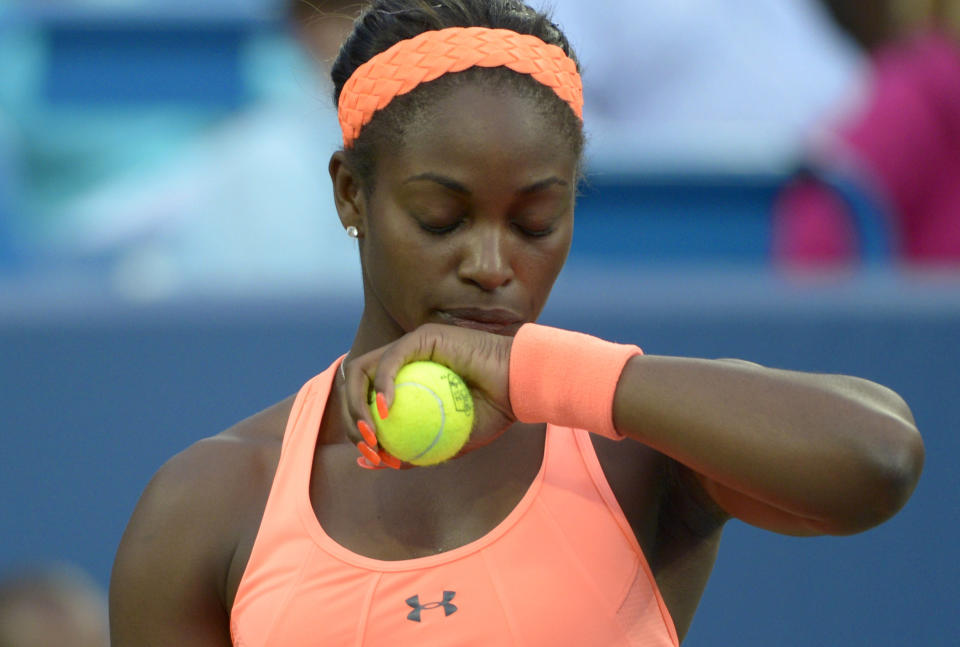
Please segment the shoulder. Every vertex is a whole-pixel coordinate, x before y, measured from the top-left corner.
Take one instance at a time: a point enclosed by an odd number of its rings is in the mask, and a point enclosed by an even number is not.
[[[153,477],[143,493],[137,512],[149,512],[169,523],[181,520],[188,524],[198,514],[224,516],[226,520],[234,517],[246,507],[250,507],[255,499],[252,495],[265,486],[269,489],[279,456],[285,425],[293,400],[289,398],[216,435],[198,441],[166,462]]]
[[[111,585],[111,611],[123,615],[147,614],[155,621],[164,618],[172,622],[193,610],[213,616],[222,614],[226,597],[226,581],[238,542],[257,530],[279,457],[284,428],[292,403],[289,398],[216,435],[199,441],[170,459],[158,470],[145,489],[126,529],[117,554]],[[152,609],[158,600],[168,600],[167,607]]]

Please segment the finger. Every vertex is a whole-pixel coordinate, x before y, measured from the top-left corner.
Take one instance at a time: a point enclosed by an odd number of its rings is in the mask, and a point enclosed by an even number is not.
[[[386,419],[389,414],[389,409],[386,397],[384,393],[378,392],[375,399],[378,412],[381,419]]]
[[[382,464],[394,469],[401,469],[402,465],[403,465],[402,461],[391,455],[381,448],[379,451],[379,456],[382,462]]]
[[[377,466],[381,464],[382,460],[379,453],[364,442],[362,441],[356,445],[363,458],[367,459],[372,465]]]
[[[345,395],[347,411],[351,419],[357,422],[357,429],[364,440],[368,440],[366,431],[359,425],[360,421],[364,423],[368,430],[372,433],[373,423],[367,404],[367,397],[372,381],[372,376],[371,372],[374,365],[368,360],[364,362],[365,356],[349,363],[345,373]],[[376,446],[375,442],[370,446]]]
[[[372,471],[387,469],[390,469],[381,464],[376,466],[372,465],[367,459],[361,456],[362,457],[357,457],[356,461],[358,466],[364,469]]]
[[[378,445],[378,440],[373,430],[368,423],[363,420],[357,422],[358,431],[359,430],[364,441],[373,449],[377,449]]]
[[[356,444],[360,442],[365,442],[375,450],[377,447],[377,438],[368,422],[360,420],[347,428],[347,438],[351,443]],[[371,444],[370,440],[375,441]],[[350,416],[352,420],[352,414]]]

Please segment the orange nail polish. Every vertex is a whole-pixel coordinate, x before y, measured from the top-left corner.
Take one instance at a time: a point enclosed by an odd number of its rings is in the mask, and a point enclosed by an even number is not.
[[[380,464],[382,460],[377,452],[375,451],[364,442],[360,442],[356,445],[360,452],[372,465],[376,466]]]
[[[378,444],[377,438],[374,432],[368,424],[365,421],[361,420],[356,423],[358,428],[365,441],[371,448],[376,448]]]
[[[396,469],[400,469],[402,462],[398,459],[387,453],[381,449],[379,453],[379,457],[381,458],[383,464],[391,468]]]
[[[386,419],[388,416],[388,409],[385,396],[383,393],[378,392],[376,396],[376,402],[379,415],[381,419]]]

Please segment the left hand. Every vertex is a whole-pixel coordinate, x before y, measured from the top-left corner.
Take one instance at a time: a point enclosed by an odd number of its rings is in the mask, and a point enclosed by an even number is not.
[[[394,378],[402,366],[413,361],[428,360],[443,364],[460,375],[470,390],[475,406],[474,426],[470,438],[458,456],[488,444],[501,435],[516,419],[511,409],[509,397],[509,361],[513,338],[476,330],[440,324],[425,324],[392,343],[353,359],[345,365],[347,410],[353,420],[367,425],[371,431],[374,427],[368,407],[368,394],[371,388],[385,397],[388,410],[394,398]],[[377,467],[376,460],[361,449],[368,463]],[[363,433],[368,447],[371,434]]]

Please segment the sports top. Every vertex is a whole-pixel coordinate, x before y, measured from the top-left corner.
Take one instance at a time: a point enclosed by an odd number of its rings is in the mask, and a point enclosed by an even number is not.
[[[532,484],[509,515],[485,536],[453,550],[421,558],[396,561],[376,560],[350,551],[325,534],[310,502],[309,485],[318,431],[338,361],[299,390],[284,435],[280,459],[257,536],[231,611],[231,637],[235,647],[410,645],[423,647],[511,645],[532,647],[597,646],[638,647],[679,646],[676,631],[642,551],[607,482],[587,431],[548,426],[542,465]]]

